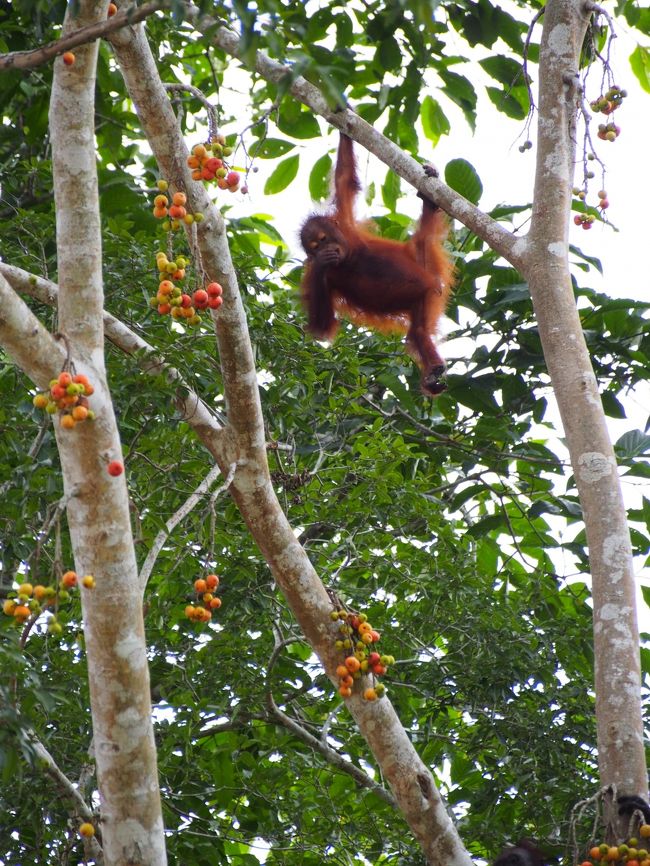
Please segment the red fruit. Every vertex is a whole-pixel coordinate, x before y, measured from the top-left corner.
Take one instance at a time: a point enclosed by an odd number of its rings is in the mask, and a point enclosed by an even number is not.
[[[216,309],[220,307],[223,302],[222,297],[217,296],[213,296],[208,299],[208,307],[211,309]]]
[[[171,305],[168,303],[162,303],[158,305],[157,309],[160,315],[168,315],[171,311]]]
[[[380,654],[377,652],[371,652],[368,657],[368,663],[371,665],[375,665],[379,663],[381,658]]]
[[[358,659],[354,656],[350,656],[345,659],[345,666],[347,667],[348,671],[354,673],[360,669],[360,663]]]
[[[59,400],[63,398],[66,394],[65,388],[59,385],[54,385],[50,390],[50,394],[54,400]]]
[[[601,199],[598,206],[599,207],[604,210],[605,209],[607,209],[610,205],[609,201],[605,198],[606,199]]]
[[[211,609],[217,609],[221,607],[222,602],[220,598],[219,597],[215,597],[210,601],[209,605]]]
[[[575,215],[573,220],[576,225],[581,225],[582,223],[582,217],[579,215]]]
[[[201,594],[207,592],[207,582],[203,579],[197,579],[194,583],[194,588],[196,592]]]
[[[69,51],[62,54],[63,61],[65,65],[70,66],[74,64],[76,59],[74,53]]]
[[[186,195],[182,192],[176,192],[173,196],[173,204],[179,206],[184,206],[187,200]]]
[[[213,177],[217,169],[221,168],[223,165],[223,161],[215,157],[211,157],[205,162],[203,167],[209,171],[213,173]]]
[[[174,284],[169,280],[164,280],[159,283],[158,292],[162,295],[170,295],[174,288]]]
[[[217,282],[210,282],[206,287],[207,294],[211,297],[218,296],[222,295],[223,291],[222,286]]]
[[[207,586],[209,590],[213,590],[217,588],[219,584],[219,577],[215,574],[210,574],[205,577]]]
[[[194,292],[192,296],[192,300],[195,306],[199,309],[205,309],[208,307],[209,297],[206,291],[201,289]]]
[[[226,175],[225,179],[228,187],[233,186],[239,184],[239,176],[238,172],[231,171]]]
[[[582,222],[582,228],[585,230],[590,230],[592,227],[592,223],[588,222],[584,222],[583,224]]]
[[[351,689],[348,687],[344,686],[340,686],[339,689],[339,693],[343,698],[351,697],[352,693]]]
[[[214,180],[215,174],[206,167],[208,166],[204,166],[201,170],[200,177],[205,180],[210,181]]]
[[[376,642],[380,640],[380,635],[377,631],[373,630],[372,629],[370,633],[372,638],[372,642]]]
[[[108,17],[110,17],[114,16],[117,12],[118,11],[117,7],[114,3],[110,3],[108,7]]]
[[[225,178],[218,178],[217,183],[218,188],[224,190],[228,189],[228,184]]]
[[[192,304],[192,298],[187,294],[182,294],[181,297],[181,307],[185,308],[189,308]]]
[[[336,669],[336,675],[341,679],[344,677],[348,676],[348,670],[346,666],[344,665],[338,665]]]
[[[358,629],[360,624],[360,621],[358,615],[354,615],[350,617],[348,621],[350,625],[353,629]]]
[[[169,207],[169,216],[174,219],[183,219],[186,215],[187,212],[184,206],[173,205]]]
[[[380,676],[386,673],[386,668],[384,665],[378,664],[374,664],[376,665],[372,665],[371,669],[374,674],[378,676]]]
[[[114,460],[109,463],[107,469],[110,476],[116,477],[120,476],[124,471],[124,467],[121,461]]]
[[[58,377],[58,384],[64,388],[68,386],[68,385],[72,383],[72,375],[68,372],[61,372]]]

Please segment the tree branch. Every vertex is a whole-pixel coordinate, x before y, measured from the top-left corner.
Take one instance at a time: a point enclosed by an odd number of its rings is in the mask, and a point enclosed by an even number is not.
[[[294,81],[289,89],[293,96],[376,156],[396,173],[428,198],[466,226],[524,274],[526,266],[526,239],[514,235],[462,196],[436,178],[427,178],[420,164],[350,109],[332,110],[319,89],[299,75],[294,78],[292,69],[273,60],[261,50],[255,53],[255,71],[266,80],[276,84],[290,76]],[[240,40],[238,35],[222,26],[212,17],[202,14],[196,6],[188,2],[188,17],[199,32],[219,48],[248,65],[248,54],[245,61],[240,56]]]
[[[62,345],[53,338],[25,303],[16,293],[0,270],[0,308],[2,312],[0,319],[0,342],[22,370],[27,374],[38,387],[44,390],[51,379],[59,373],[65,359],[65,351]]]
[[[114,32],[122,27],[134,24],[143,20],[158,10],[165,8],[168,4],[168,0],[154,0],[140,7],[131,4],[121,9],[112,17],[100,22],[86,26],[56,41],[32,50],[11,52],[0,56],[0,72],[10,70],[35,68],[46,63],[55,57],[80,45],[87,44]]]
[[[61,796],[74,802],[74,813],[86,821],[95,824],[96,816],[86,802],[78,789],[59,767],[51,754],[33,731],[29,731],[30,745],[41,763],[44,771],[53,781]],[[92,856],[98,866],[102,866],[104,858],[102,849],[97,839],[93,837],[90,842]]]
[[[297,638],[291,638],[280,640],[276,638],[276,643],[267,668],[266,685],[266,702],[271,717],[314,751],[320,754],[328,763],[352,777],[357,784],[372,791],[389,805],[396,809],[398,808],[396,801],[392,794],[381,785],[374,781],[369,775],[346,759],[324,742],[311,734],[278,707],[273,696],[269,680],[273,667],[283,648],[287,645],[294,642]]]
[[[142,566],[138,579],[143,593],[158,556],[169,535],[173,532],[174,528],[179,525],[208,492],[214,482],[221,472],[219,466],[215,464],[196,489],[166,523],[164,529],[159,532],[154,540]],[[216,496],[228,488],[232,482],[236,468],[236,463],[233,463],[224,484],[212,496]]]

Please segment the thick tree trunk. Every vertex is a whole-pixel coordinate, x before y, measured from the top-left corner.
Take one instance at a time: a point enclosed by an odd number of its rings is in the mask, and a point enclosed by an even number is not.
[[[59,325],[78,373],[86,373],[96,389],[90,401],[98,419],[65,431],[54,421],[63,471],[69,527],[78,576],[92,574],[96,581],[95,589],[81,589],[89,677],[96,767],[101,806],[101,835],[105,866],[164,866],[166,859],[151,714],[149,682],[140,592],[130,523],[128,496],[124,475],[114,478],[107,474],[108,461],[121,458],[120,442],[104,371],[103,295],[101,242],[94,134],[95,75],[98,47],[97,42],[77,48],[75,62],[68,67],[60,57],[55,60],[50,110],[56,211],[59,284]],[[107,17],[106,0],[80,0],[75,17],[68,8],[63,34]]]
[[[546,360],[563,423],[585,521],[593,588],[597,738],[601,781],[604,785],[615,784],[619,792],[647,795],[647,783],[641,711],[639,645],[631,542],[615,459],[598,390],[574,298],[568,264],[569,222],[575,158],[576,122],[581,95],[579,91],[578,60],[588,20],[583,0],[549,0],[545,8],[543,36],[540,49],[540,82],[537,166],[533,213],[526,254],[526,269]]]

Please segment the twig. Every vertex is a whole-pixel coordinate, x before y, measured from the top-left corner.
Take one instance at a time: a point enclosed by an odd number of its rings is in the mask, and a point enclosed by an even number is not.
[[[221,471],[218,465],[215,465],[201,482],[196,489],[166,523],[164,528],[156,536],[146,557],[139,574],[139,582],[143,592],[147,583],[159,554],[167,539],[178,524],[182,522],[185,518],[195,507],[202,497],[206,495]],[[236,468],[236,463],[232,463],[226,481],[213,495],[213,499],[229,487],[233,480]]]
[[[60,794],[74,803],[74,813],[94,825],[96,821],[96,816],[88,805],[75,785],[63,772],[57,764],[52,756],[33,731],[29,731],[30,744],[42,765],[43,770],[53,781]],[[102,849],[97,838],[93,837],[89,842],[92,856],[98,866],[102,866],[104,858]]]
[[[309,733],[298,723],[283,712],[276,704],[270,686],[270,675],[273,667],[282,649],[300,638],[293,637],[281,639],[276,631],[275,646],[267,668],[267,682],[266,699],[268,710],[272,718],[292,733],[300,740],[322,756],[331,765],[352,777],[359,786],[371,790],[385,802],[394,808],[398,807],[392,794],[381,785],[377,783],[361,769],[351,763],[321,740]]]

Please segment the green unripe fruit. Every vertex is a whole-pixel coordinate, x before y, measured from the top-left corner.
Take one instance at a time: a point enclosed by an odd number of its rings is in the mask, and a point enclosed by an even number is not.
[[[386,691],[386,686],[382,683],[378,683],[374,686],[377,697],[379,698],[384,696]]]
[[[176,263],[178,267],[178,269],[184,269],[189,263],[189,261],[183,256],[178,256],[176,259]]]
[[[348,638],[346,638],[343,642],[343,648],[348,649],[352,647],[352,641]]]
[[[161,227],[163,231],[167,232],[171,230],[171,222],[168,220],[166,220],[162,222]]]
[[[330,613],[330,617],[332,621],[338,621],[339,616],[337,611],[333,611]]]
[[[233,150],[233,148],[229,146],[225,146],[222,148],[222,152],[224,156],[228,156],[232,154]]]
[[[196,212],[194,215],[194,221],[198,223],[203,221],[205,218],[203,213],[201,212]]]
[[[339,640],[338,640],[336,641],[335,642],[335,648],[339,650],[343,649],[343,641]]]
[[[199,314],[195,314],[195,315],[191,317],[187,320],[189,325],[191,326],[195,326],[201,323],[201,318]]]
[[[58,409],[57,405],[53,402],[49,402],[45,408],[45,410],[48,414],[53,415],[57,413]]]
[[[358,618],[360,623],[366,622],[368,621],[368,617],[365,613],[361,613]]]
[[[50,619],[49,625],[48,623],[47,631],[51,634],[55,636],[59,636],[63,633],[63,629],[60,623]]]
[[[152,308],[157,308],[158,304],[158,302],[157,297],[154,296],[149,298],[149,306]]]
[[[63,589],[64,590],[59,590],[58,596],[60,601],[65,601],[69,600],[70,596],[69,592],[68,591]]]
[[[92,410],[88,410],[88,413],[86,417],[86,420],[90,421],[94,421],[96,418],[96,413]]]

